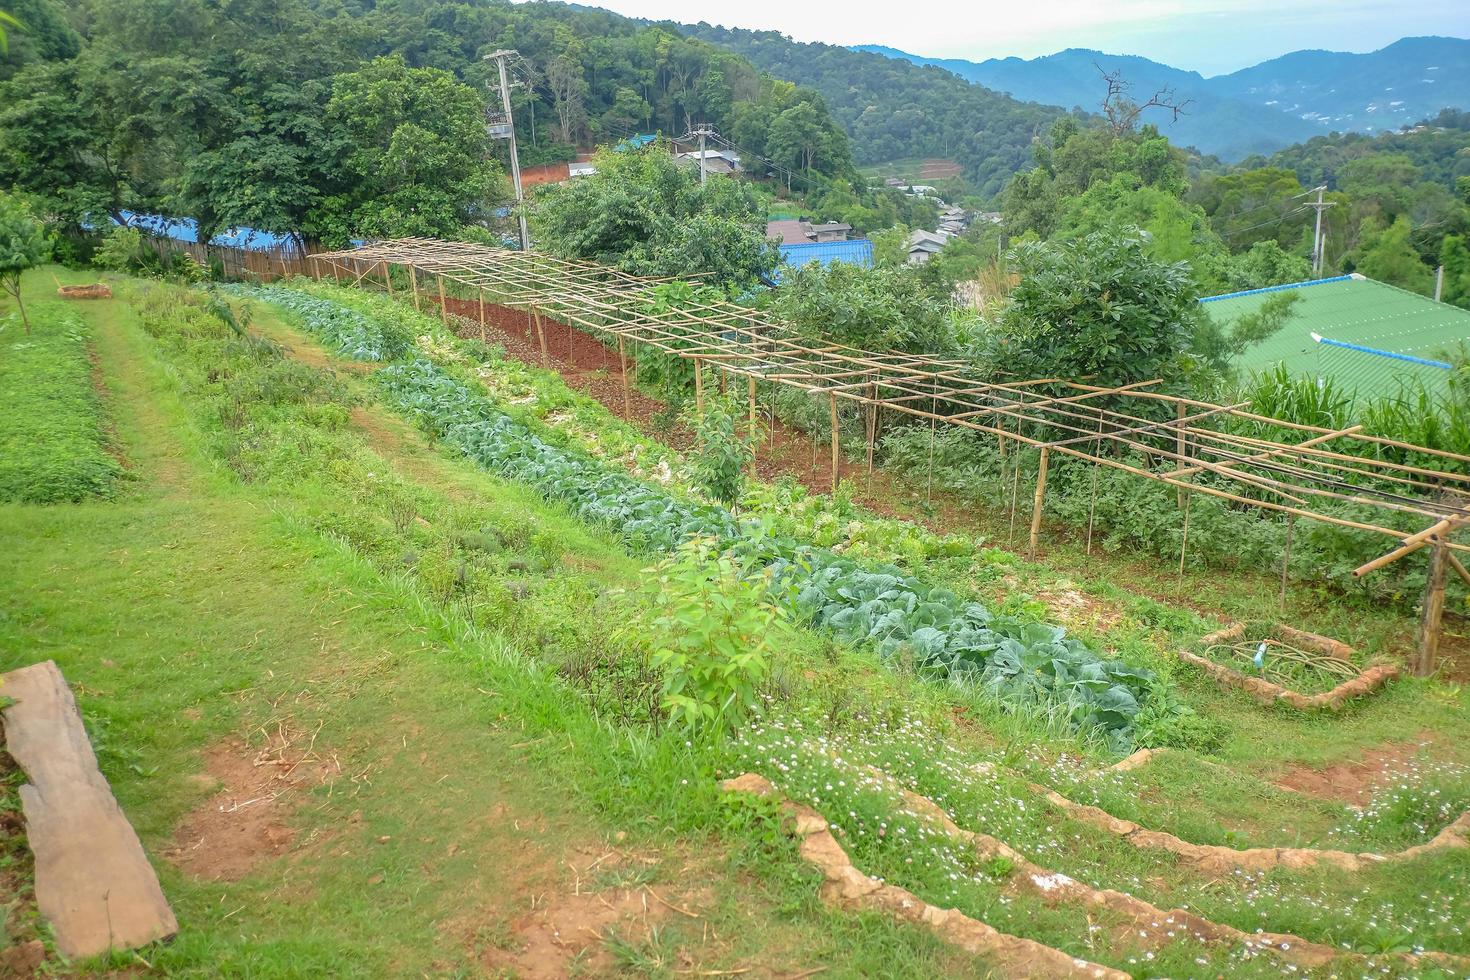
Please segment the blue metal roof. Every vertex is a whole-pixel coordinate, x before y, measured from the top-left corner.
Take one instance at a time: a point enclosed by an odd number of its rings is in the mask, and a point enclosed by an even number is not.
[[[873,244],[865,238],[838,242],[779,245],[779,250],[783,264],[795,267],[815,262],[827,265],[837,262],[856,264],[866,269],[873,266]]]
[[[1353,275],[1349,274],[1336,277],[1270,286],[1200,298],[1199,303],[1206,303],[1309,287],[1319,285],[1349,281],[1354,279]]]

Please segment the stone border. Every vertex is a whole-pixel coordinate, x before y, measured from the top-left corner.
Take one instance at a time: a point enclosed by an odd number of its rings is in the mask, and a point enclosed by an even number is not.
[[[1470,847],[1470,809],[1463,813],[1428,842],[1388,854],[1305,848],[1264,848],[1234,849],[1219,845],[1201,845],[1190,843],[1168,833],[1148,830],[1131,821],[1115,817],[1099,808],[1074,802],[1047,787],[1030,783],[1031,790],[1076,819],[1121,838],[1136,847],[1163,850],[1173,854],[1204,873],[1220,874],[1237,868],[1263,870],[1279,867],[1299,869],[1328,865],[1352,872],[1377,864],[1408,861],[1430,852],[1443,849]]]
[[[1365,967],[1370,957],[1287,934],[1244,931],[1179,908],[1164,910],[1126,892],[1094,888],[1056,871],[1041,868],[998,839],[959,827],[937,803],[910,790],[884,771],[869,767],[868,772],[898,794],[913,814],[933,822],[953,838],[969,844],[981,859],[1004,859],[1013,865],[1005,887],[1037,897],[1050,905],[1067,902],[1104,912],[1124,923],[1111,936],[1120,948],[1159,949],[1188,936],[1204,944],[1239,946],[1249,955],[1268,953],[1301,969],[1315,970],[1335,962]],[[972,953],[1000,957],[1004,976],[1128,976],[1113,969],[1070,957],[1062,951],[1029,940],[1004,934],[957,911],[936,909],[896,886],[880,885],[856,869],[817,811],[782,798],[769,781],[753,772],[720,783],[721,790],[778,799],[785,812],[794,818],[792,833],[802,840],[801,855],[824,872],[823,896],[836,904],[865,905],[888,910],[907,920],[923,923],[942,938]],[[1414,968],[1426,965],[1470,973],[1470,957],[1428,951],[1422,954],[1389,954],[1385,956]]]
[[[769,781],[753,772],[719,783],[722,791],[777,799],[785,813],[792,818],[791,833],[799,840],[801,857],[824,873],[823,898],[832,904],[885,911],[904,921],[924,926],[941,939],[975,955],[990,958],[996,976],[1021,978],[1046,977],[1088,978],[1092,980],[1128,980],[1128,973],[1081,959],[1032,940],[1011,936],[956,910],[931,906],[904,889],[875,881],[857,869],[830,830],[824,818],[813,809],[782,798]]]
[[[1177,655],[1184,662],[1200,669],[1223,686],[1241,689],[1263,705],[1282,703],[1300,710],[1340,710],[1349,700],[1367,695],[1399,676],[1399,667],[1386,664],[1370,666],[1358,675],[1325,692],[1307,695],[1241,672],[1186,650],[1179,650]],[[1353,649],[1338,641],[1278,624],[1275,629],[1299,644],[1336,659],[1349,660]],[[1199,643],[1204,646],[1243,638],[1245,623],[1234,623],[1222,629],[1200,638]]]

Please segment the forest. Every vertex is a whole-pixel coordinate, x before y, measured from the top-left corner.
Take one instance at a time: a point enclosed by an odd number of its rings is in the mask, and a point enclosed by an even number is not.
[[[777,32],[720,28],[704,24],[672,26],[692,37],[713,43],[751,60],[759,69],[819,92],[851,139],[855,160],[864,164],[913,157],[953,158],[961,163],[974,194],[988,198],[1000,191],[1012,175],[1029,161],[1031,143],[1063,112],[1059,109],[1021,101],[967,82],[948,71],[833,45],[798,43]]]
[[[196,218],[204,235],[236,225],[268,230],[307,243],[339,245],[354,237],[395,235],[486,236],[487,209],[506,197],[503,169],[485,136],[484,111],[498,99],[484,55],[495,49],[516,49],[512,99],[523,163],[569,159],[575,146],[618,141],[640,131],[677,136],[703,121],[749,145],[757,170],[762,156],[811,180],[840,175],[856,181],[847,138],[816,93],[767,76],[738,55],[603,11],[546,3],[407,3],[378,6],[297,0],[251,0],[223,5],[187,0],[142,4],[119,0],[19,0],[9,6],[22,28],[0,63],[0,184],[36,197],[36,209],[74,232],[133,211]]]

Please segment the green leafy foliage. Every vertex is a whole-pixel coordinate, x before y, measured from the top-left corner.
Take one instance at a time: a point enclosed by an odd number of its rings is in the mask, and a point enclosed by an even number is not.
[[[739,405],[733,394],[724,397],[714,396],[706,399],[704,411],[692,410],[686,413],[686,422],[694,431],[696,440],[690,468],[692,478],[697,488],[711,499],[727,507],[733,507],[740,499],[744,489],[746,472],[755,455],[757,433],[739,431]]]
[[[101,268],[147,278],[170,279],[188,284],[201,282],[208,278],[209,272],[191,256],[181,250],[169,248],[156,250],[144,243],[144,233],[138,228],[121,225],[111,227],[92,256],[92,263]]]
[[[768,675],[772,645],[779,638],[780,612],[767,598],[768,586],[759,576],[752,577],[728,554],[721,553],[707,540],[694,540],[680,547],[676,553],[648,572],[647,592],[655,613],[647,628],[656,640],[650,663],[663,674],[662,705],[673,723],[700,735],[722,733],[741,724],[757,706],[757,693]]]
[[[20,293],[20,277],[24,271],[39,264],[49,256],[50,250],[40,223],[33,218],[29,210],[17,197],[0,192],[0,286],[16,300],[25,329],[29,333],[30,325]]]
[[[1117,660],[1103,660],[1061,629],[1011,616],[1000,616],[890,565],[870,569],[847,557],[779,534],[759,518],[736,519],[726,508],[687,501],[564,446],[555,446],[512,418],[453,373],[420,356],[411,361],[391,364],[374,375],[389,401],[435,437],[492,472],[532,487],[547,498],[567,505],[580,519],[612,530],[633,552],[669,553],[694,537],[711,541],[751,575],[761,569],[777,602],[789,616],[855,646],[873,649],[883,660],[904,663],[932,678],[970,684],[1013,706],[1046,705],[1073,727],[1097,734],[1118,749],[1129,745],[1131,722],[1155,675]]]
[[[22,335],[13,317],[0,317],[0,502],[60,503],[113,494],[123,469],[108,451],[104,407],[92,385],[86,327],[76,314],[55,302],[37,306],[35,331]]]
[[[746,287],[773,269],[779,257],[764,239],[765,210],[756,191],[747,182],[720,178],[699,182],[697,171],[674,161],[664,145],[655,145],[639,151],[603,152],[596,157],[596,174],[542,189],[534,207],[536,238],[550,251],[568,257],[594,259],[643,275],[672,276],[708,272],[712,283]]]
[[[1092,377],[1098,385],[1116,385],[1157,378],[1176,383],[1194,369],[1187,357],[1199,314],[1187,265],[1154,261],[1148,256],[1146,240],[1138,233],[1106,231],[1094,233],[1074,242],[1025,243],[1011,253],[1021,279],[989,340],[988,361],[1017,378]]]
[[[951,283],[929,266],[896,265],[867,269],[847,263],[813,263],[786,272],[772,302],[772,312],[807,336],[818,341],[834,341],[868,350],[884,351],[892,349],[928,353],[948,352],[956,347],[949,317]]]

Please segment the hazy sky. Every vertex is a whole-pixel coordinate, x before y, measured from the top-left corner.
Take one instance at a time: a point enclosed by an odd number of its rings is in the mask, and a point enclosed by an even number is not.
[[[1312,47],[1362,52],[1377,49],[1403,36],[1428,35],[1470,36],[1470,0],[1335,0],[1052,0],[934,0],[913,6],[897,2],[778,0],[737,0],[730,4],[691,3],[686,0],[580,0],[632,16],[683,21],[704,20],[726,26],[780,31],[799,40],[846,44],[883,44],[926,56],[977,59],[1009,56],[1032,57],[1071,47],[1086,47],[1119,54],[1136,54],[1208,75],[1232,71],[1295,50]]]

